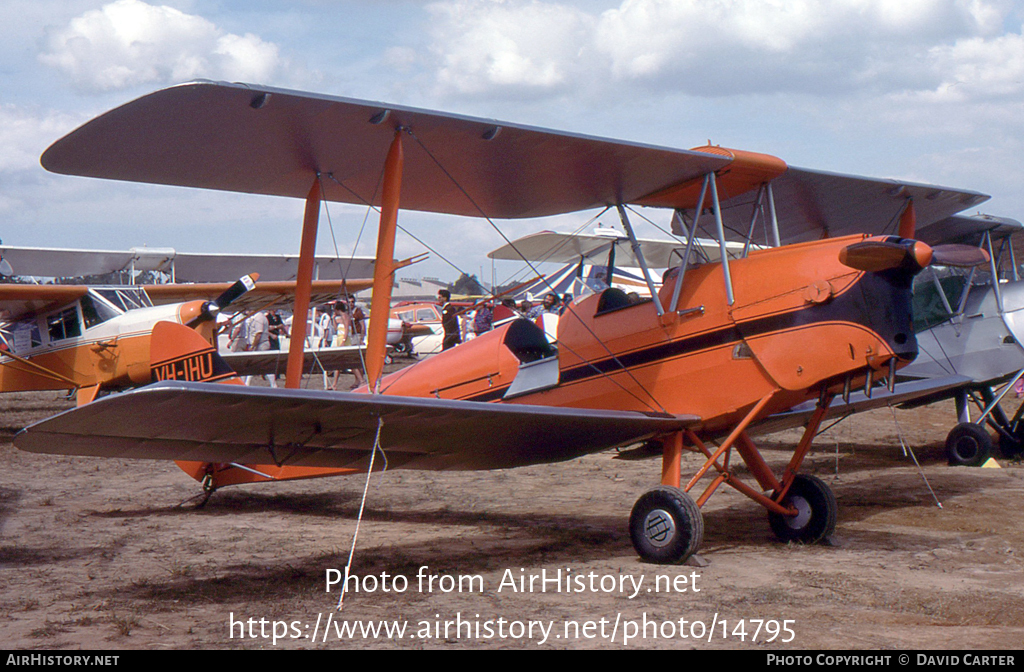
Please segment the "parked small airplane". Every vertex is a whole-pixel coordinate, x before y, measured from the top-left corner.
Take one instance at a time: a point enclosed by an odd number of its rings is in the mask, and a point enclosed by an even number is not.
[[[999,447],[1006,457],[1014,457],[1024,452],[1024,404],[1009,418],[999,403],[1024,375],[1024,282],[1021,278],[1011,237],[1024,229],[1020,222],[1006,218],[978,215],[950,217],[931,226],[921,237],[932,244],[957,243],[979,245],[989,253],[990,261],[987,267],[964,269],[932,267],[916,279],[914,291],[915,327],[918,331],[919,358],[900,373],[900,378],[919,381],[958,375],[967,377],[970,381],[930,400],[953,397],[956,401],[958,424],[950,431],[946,444],[947,456],[951,465],[979,466],[987,461],[993,449],[992,435],[984,428],[986,424],[995,431]],[[976,405],[980,415],[972,421],[969,401]]]
[[[915,222],[923,226],[985,199],[975,192],[794,169],[772,156],[714,147],[678,151],[387,105],[253,86],[202,82],[159,91],[104,114],[55,143],[43,154],[42,165],[55,172],[176,185],[306,197],[307,205],[298,283],[310,281],[302,260],[310,260],[321,199],[382,206],[372,314],[386,317],[394,238],[399,207],[492,218],[542,216],[604,205],[616,208],[650,290],[650,300],[632,303],[615,287],[575,300],[559,322],[557,350],[530,321],[518,320],[395,374],[381,376],[386,319],[370,320],[368,361],[369,395],[167,381],[99,401],[33,425],[17,435],[15,446],[37,452],[360,470],[382,467],[374,458],[383,451],[389,468],[486,469],[555,462],[653,437],[663,443],[661,485],[640,496],[630,515],[631,538],[640,557],[653,562],[678,562],[698,550],[703,536],[702,504],[725,483],[767,508],[772,529],[780,538],[814,541],[830,534],[836,523],[836,499],[822,480],[798,473],[819,425],[835,394],[894,373],[918,353],[911,320],[911,278],[934,260],[974,265],[986,259],[977,248],[941,250],[913,240]],[[750,233],[759,217],[770,243],[778,244],[781,230],[771,184],[802,183],[788,228],[837,234],[882,228],[897,219],[900,235],[878,238],[861,233],[757,251],[729,260],[720,196],[750,195]],[[687,229],[687,250],[656,288],[627,216],[629,204],[675,208]],[[777,477],[746,432],[752,423],[811,398],[819,403],[785,471]],[[700,224],[711,219],[722,261],[699,264],[692,250]],[[680,452],[685,448],[705,455],[704,463],[682,488]],[[729,463],[735,452],[757,483],[750,486]],[[709,472],[715,476],[695,501],[689,493]]]
[[[293,295],[295,282],[256,283],[254,274],[233,283],[174,284],[100,287],[64,285],[0,284],[0,392],[39,390],[74,390],[79,406],[92,401],[102,392],[152,383],[155,373],[151,366],[150,339],[154,324],[166,320],[195,328],[208,342],[213,343],[217,315],[230,305],[233,310],[257,310]],[[317,281],[315,290],[318,301],[334,300],[343,286],[341,281]],[[370,286],[367,279],[347,282],[351,292]],[[200,373],[185,372],[186,380],[196,380]]]

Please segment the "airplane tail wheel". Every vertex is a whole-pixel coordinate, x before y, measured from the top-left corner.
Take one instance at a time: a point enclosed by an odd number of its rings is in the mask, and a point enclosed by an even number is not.
[[[1003,456],[1007,458],[1014,458],[1024,454],[1024,438],[1020,429],[1013,433],[1012,440],[1000,433],[999,438],[999,447]]]
[[[630,518],[630,536],[635,549],[644,561],[660,564],[670,564],[684,561],[697,551],[702,544],[703,530],[703,517],[697,504],[681,489],[669,486],[659,486],[648,491],[639,498],[633,507]]]
[[[979,466],[989,459],[992,451],[992,438],[983,427],[974,423],[960,423],[949,432],[946,442],[946,453],[950,466]]]
[[[796,516],[786,516],[769,511],[769,521],[773,532],[781,541],[800,541],[806,543],[813,543],[826,538],[833,533],[836,525],[838,505],[831,489],[819,478],[802,474],[796,476],[788,492],[784,503],[795,507],[798,512]]]

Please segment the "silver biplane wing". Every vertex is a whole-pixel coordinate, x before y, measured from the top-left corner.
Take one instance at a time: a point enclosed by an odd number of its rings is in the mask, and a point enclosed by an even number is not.
[[[183,253],[170,248],[154,248],[140,247],[122,251],[24,247],[0,245],[0,259],[9,263],[14,275],[59,278],[99,275],[120,271],[157,271],[171,275],[175,282],[225,282],[250,273],[257,273],[263,281],[295,281],[299,255],[207,253]],[[374,259],[369,257],[341,258],[321,255],[315,257],[314,277],[322,279],[357,278],[373,278]]]
[[[228,463],[367,468],[380,420],[380,446],[389,468],[442,469],[493,469],[563,461],[699,424],[696,417],[512,404],[502,404],[302,390],[287,390],[201,383],[164,382],[102,399],[35,424],[17,433],[15,446],[29,452],[128,458],[181,460]]]
[[[918,238],[929,245],[950,244],[964,244],[981,247],[985,234],[989,234],[993,239],[1001,239],[1024,231],[1024,224],[1014,219],[983,214],[969,215],[953,215],[919,230]]]
[[[615,237],[611,235],[578,234],[544,231],[522,237],[492,251],[487,256],[492,259],[537,262],[572,263],[585,259],[597,261],[601,255],[607,256],[612,245],[616,245],[615,262],[617,266],[636,268],[642,266],[632,248],[628,237],[621,233]],[[646,263],[652,268],[666,268],[679,263],[686,250],[686,241],[642,239],[637,240]],[[717,241],[697,239],[695,243],[711,263],[721,258],[720,248]],[[744,243],[730,242],[727,249],[730,257],[738,258],[743,255]]]

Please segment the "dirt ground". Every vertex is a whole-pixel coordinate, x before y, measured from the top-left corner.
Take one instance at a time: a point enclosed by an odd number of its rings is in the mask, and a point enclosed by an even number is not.
[[[621,461],[606,453],[558,465],[479,473],[385,472],[371,478],[352,568],[361,588],[347,592],[343,611],[337,612],[338,588],[325,592],[329,570],[345,568],[365,482],[364,476],[226,488],[196,509],[199,486],[171,463],[33,455],[13,448],[10,440],[19,428],[70,406],[52,393],[0,395],[0,643],[8,649],[425,648],[950,649],[1020,649],[1024,627],[1024,522],[1015,512],[1024,500],[1024,467],[1001,459],[1002,469],[948,468],[941,447],[954,418],[951,402],[911,411],[875,411],[846,421],[820,437],[804,468],[832,485],[841,508],[833,544],[807,546],[775,542],[760,506],[724,487],[704,507],[705,535],[699,565],[655,566],[638,561],[625,529],[632,502],[660,477],[660,461]],[[799,434],[792,432],[759,439],[770,462],[781,470]],[[921,470],[899,449],[898,431],[915,451]],[[367,631],[383,622],[403,634]]]

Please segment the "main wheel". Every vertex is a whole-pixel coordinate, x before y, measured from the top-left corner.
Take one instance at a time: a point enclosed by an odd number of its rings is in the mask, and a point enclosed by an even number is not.
[[[781,541],[800,541],[806,543],[814,543],[831,535],[836,527],[838,506],[834,495],[829,487],[820,479],[813,476],[800,474],[795,477],[783,503],[794,507],[798,512],[796,516],[786,516],[769,511],[769,520],[772,531]]]
[[[980,425],[973,423],[960,423],[953,428],[947,436],[946,445],[946,450],[949,466],[979,466],[989,459],[992,451],[992,439],[988,432]]]
[[[701,547],[703,532],[703,518],[699,508],[686,492],[671,486],[658,486],[643,494],[634,505],[630,518],[630,536],[635,549],[644,561],[660,564],[670,564],[684,561]]]

